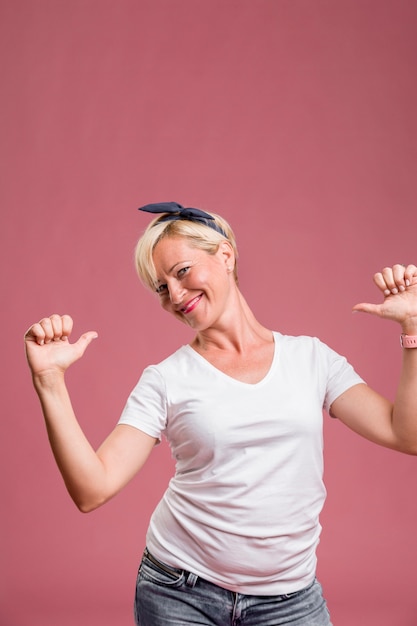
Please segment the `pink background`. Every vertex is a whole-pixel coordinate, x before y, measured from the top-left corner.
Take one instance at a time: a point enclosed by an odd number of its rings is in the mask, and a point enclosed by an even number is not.
[[[22,339],[26,327],[46,314],[68,312],[75,318],[75,335],[93,328],[101,335],[67,377],[75,407],[88,436],[97,446],[117,421],[127,396],[146,364],[159,360],[192,337],[187,329],[165,315],[137,281],[132,264],[133,245],[149,219],[135,209],[146,202],[173,200],[222,213],[233,224],[239,241],[241,287],[261,322],[284,333],[316,335],[347,356],[369,383],[393,398],[400,365],[399,331],[393,324],[350,312],[355,302],[380,298],[372,282],[373,273],[387,264],[416,261],[417,2],[407,0],[1,0],[0,27],[2,105],[1,124],[2,383],[0,624],[6,626],[131,626],[134,583],[148,519],[173,469],[166,444],[157,449],[143,472],[113,502],[86,517],[78,512],[68,497],[53,460],[23,354]],[[415,626],[417,620],[416,576],[417,540],[417,459],[372,446],[326,416],[326,477],[329,495],[324,512],[319,572],[336,626]]]

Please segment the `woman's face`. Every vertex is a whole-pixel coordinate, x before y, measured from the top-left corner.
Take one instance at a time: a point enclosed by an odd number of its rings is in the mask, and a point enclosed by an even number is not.
[[[165,237],[159,241],[154,250],[153,257],[157,278],[157,285],[156,290],[163,308],[181,321],[198,331],[204,330],[217,324],[226,310],[232,288],[237,289],[233,275],[234,257],[231,246],[226,242],[221,244],[216,254],[212,255],[203,250],[191,246],[186,238],[179,237]]]

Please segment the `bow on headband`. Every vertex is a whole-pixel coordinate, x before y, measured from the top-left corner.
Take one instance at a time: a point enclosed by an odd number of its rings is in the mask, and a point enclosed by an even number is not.
[[[159,220],[159,222],[181,220],[186,220],[200,223],[204,225],[208,226],[227,238],[227,236],[223,230],[216,224],[213,216],[199,209],[193,208],[185,208],[181,205],[175,202],[165,202],[163,203],[159,203],[149,204],[139,208],[139,210],[156,214],[163,213],[167,214]]]

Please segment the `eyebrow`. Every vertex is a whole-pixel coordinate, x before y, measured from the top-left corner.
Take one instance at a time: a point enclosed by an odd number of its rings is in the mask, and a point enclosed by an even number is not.
[[[177,265],[179,265],[185,261],[180,261],[176,263],[169,269],[168,274],[169,274],[175,269]]]
[[[183,263],[192,263],[192,261],[183,260],[183,261],[176,262],[168,271],[168,274],[172,274],[171,273],[177,266],[182,264]],[[157,284],[163,284],[163,282],[161,279],[157,278],[156,281]]]

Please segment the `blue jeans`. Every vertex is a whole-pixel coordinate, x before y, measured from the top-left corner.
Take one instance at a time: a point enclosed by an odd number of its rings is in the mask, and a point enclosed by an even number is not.
[[[319,582],[315,580],[308,588],[287,595],[271,596],[262,596],[244,595],[227,590],[205,580],[192,573],[168,566],[155,559],[146,549],[138,573],[135,602],[135,619],[138,626],[280,626],[288,624],[292,626],[331,626],[330,618]]]

